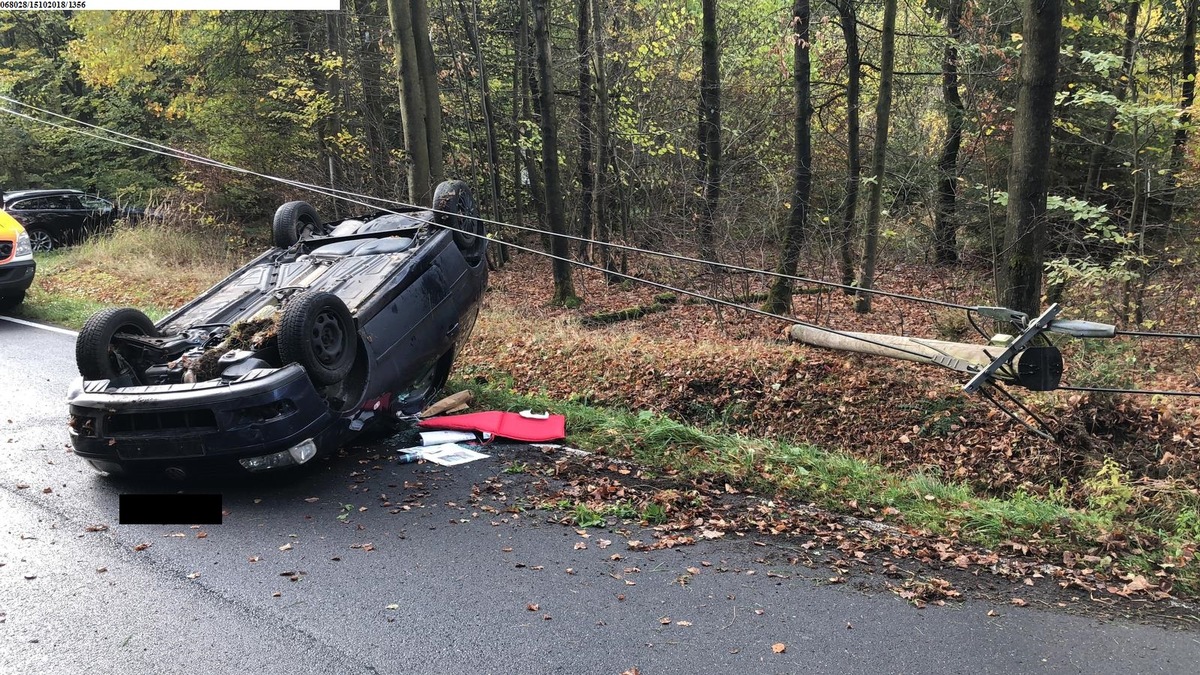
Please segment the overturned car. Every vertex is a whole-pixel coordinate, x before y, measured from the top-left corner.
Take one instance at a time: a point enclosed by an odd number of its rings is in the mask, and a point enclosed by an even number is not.
[[[81,375],[68,394],[70,435],[75,453],[104,473],[164,474],[173,478],[238,468],[259,471],[298,465],[329,452],[354,435],[421,411],[442,387],[476,320],[487,279],[486,232],[467,184],[448,180],[437,187],[432,210],[414,210],[322,223],[311,204],[291,201],[278,209],[273,226],[274,247],[155,324],[136,308],[105,309],[90,317],[76,339],[76,358]]]

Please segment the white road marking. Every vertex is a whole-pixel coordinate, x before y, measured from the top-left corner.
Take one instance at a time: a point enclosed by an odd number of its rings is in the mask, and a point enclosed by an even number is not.
[[[73,337],[77,337],[77,332],[54,326],[37,323],[11,317],[4,316],[0,316],[0,320],[7,321],[21,325],[45,330]]]

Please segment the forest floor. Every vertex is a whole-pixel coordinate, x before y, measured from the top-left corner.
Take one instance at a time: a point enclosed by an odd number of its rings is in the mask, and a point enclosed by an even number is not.
[[[1058,437],[1045,441],[983,400],[962,393],[963,376],[934,367],[805,347],[785,340],[785,323],[647,286],[605,283],[598,272],[575,272],[583,305],[573,310],[551,306],[550,270],[545,258],[523,255],[491,275],[484,310],[453,377],[476,391],[484,405],[513,409],[538,405],[568,414],[568,443],[611,457],[560,495],[564,518],[582,526],[596,514],[621,513],[660,526],[662,537],[646,546],[670,546],[740,528],[773,533],[812,528],[846,546],[849,561],[860,546],[838,533],[841,516],[894,527],[924,544],[876,538],[896,555],[965,569],[981,565],[1035,578],[1053,562],[1059,586],[1121,597],[1200,597],[1200,505],[1196,399],[1019,392]],[[24,316],[78,326],[95,307],[116,304],[139,305],[155,316],[208,287],[236,265],[237,257],[194,257],[189,244],[137,242],[149,236],[138,228],[40,259],[37,282],[22,310]],[[1069,383],[1200,390],[1196,344],[1162,340],[1063,342]],[[961,311],[877,297],[871,315],[854,314],[853,298],[840,291],[797,286],[792,314],[801,320],[844,329],[979,342]],[[882,266],[877,288],[968,304],[992,304],[988,268],[898,263]],[[674,265],[630,259],[630,274],[752,306],[759,306],[765,283],[747,275],[718,275]],[[1171,317],[1154,328],[1195,332],[1200,320],[1191,279],[1179,273],[1159,280],[1146,302]],[[1094,292],[1070,299],[1063,317],[1108,320],[1116,299]],[[741,512],[729,510],[730,496],[751,493],[771,498]],[[919,600],[942,597],[934,584],[898,590]],[[631,472],[655,488],[613,487]],[[629,308],[652,308],[640,318],[604,323]],[[812,505],[841,515],[812,517]]]

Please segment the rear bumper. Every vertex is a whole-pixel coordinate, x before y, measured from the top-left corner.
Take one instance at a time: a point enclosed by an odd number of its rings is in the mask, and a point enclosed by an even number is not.
[[[110,388],[107,381],[76,381],[68,395],[70,415],[69,433],[75,454],[89,460],[118,464],[125,468],[189,465],[212,463],[233,465],[240,458],[265,455],[285,450],[305,440],[315,439],[320,453],[334,448],[337,428],[345,425],[329,408],[300,366],[293,364],[283,368],[256,370],[233,382],[214,381],[191,384]]]
[[[32,283],[35,275],[36,263],[32,260],[13,261],[0,265],[0,296],[8,294],[15,294],[27,290]]]

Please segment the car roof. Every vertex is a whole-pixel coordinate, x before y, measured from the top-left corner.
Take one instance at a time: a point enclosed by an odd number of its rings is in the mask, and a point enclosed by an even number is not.
[[[85,194],[83,191],[74,189],[27,189],[8,192],[4,193],[4,203],[31,197],[61,195],[81,195]]]

